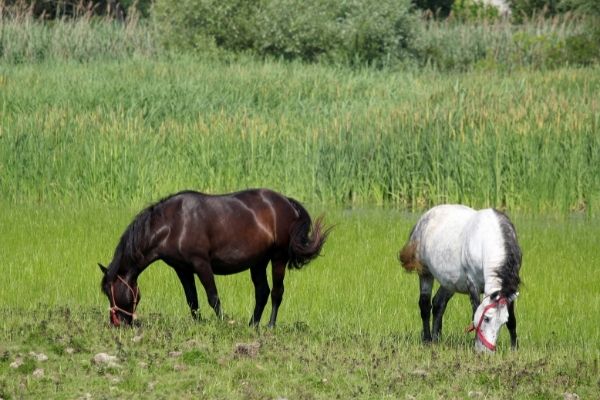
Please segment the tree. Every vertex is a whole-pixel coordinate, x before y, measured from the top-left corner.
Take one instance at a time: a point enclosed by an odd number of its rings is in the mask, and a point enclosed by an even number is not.
[[[413,4],[418,8],[425,11],[429,10],[431,12],[436,16],[444,18],[449,15],[453,5],[454,0],[412,0]]]

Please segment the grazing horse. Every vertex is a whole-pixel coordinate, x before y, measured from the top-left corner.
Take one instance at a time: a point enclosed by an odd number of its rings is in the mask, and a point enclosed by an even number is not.
[[[237,273],[249,269],[255,289],[255,306],[250,325],[258,325],[270,293],[272,305],[269,327],[275,326],[278,311],[284,292],[285,267],[299,269],[319,255],[330,229],[323,229],[322,216],[313,223],[305,208],[297,201],[267,189],[255,189],[224,195],[209,195],[191,191],[181,192],[163,199],[140,212],[122,234],[109,267],[99,265],[103,273],[101,288],[110,301],[110,323],[117,327],[123,322],[130,325],[136,316],[135,311],[141,297],[137,279],[147,266],[157,260],[162,260],[174,269],[181,283],[193,317],[198,318],[198,301],[194,275],[198,276],[206,292],[208,302],[219,318],[224,318],[213,274],[224,275]],[[271,261],[273,290],[269,288],[266,269]]]
[[[411,231],[408,241],[399,254],[400,263],[408,271],[415,271],[419,274],[420,290],[419,304],[423,326],[422,338],[426,342],[437,341],[441,335],[443,315],[448,302],[455,292],[469,294],[473,313],[473,322],[469,331],[476,331],[475,349],[479,351],[495,351],[498,331],[505,322],[510,334],[512,349],[517,347],[516,321],[514,311],[514,302],[517,296],[520,282],[519,273],[522,257],[514,226],[506,215],[494,209],[475,210],[461,205],[440,205],[429,210],[421,217]],[[431,298],[434,278],[440,285],[432,303]],[[430,313],[433,305],[433,336],[430,330]],[[480,303],[480,292],[485,295]]]

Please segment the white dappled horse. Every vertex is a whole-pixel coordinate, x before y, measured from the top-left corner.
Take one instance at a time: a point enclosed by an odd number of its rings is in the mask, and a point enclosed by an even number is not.
[[[419,303],[423,325],[422,339],[427,342],[439,339],[442,329],[442,320],[446,305],[455,292],[469,294],[473,310],[473,323],[470,329],[476,331],[475,349],[479,351],[495,351],[499,329],[506,323],[510,334],[512,349],[517,347],[516,323],[514,305],[520,283],[519,272],[522,256],[513,224],[505,214],[494,209],[475,210],[462,205],[440,205],[429,210],[420,218],[412,230],[408,241],[399,254],[402,265],[407,271],[415,271],[419,274],[420,288]],[[431,300],[434,278],[441,284],[432,301]],[[430,314],[433,307],[433,325],[430,331]],[[481,292],[485,296],[480,303]]]

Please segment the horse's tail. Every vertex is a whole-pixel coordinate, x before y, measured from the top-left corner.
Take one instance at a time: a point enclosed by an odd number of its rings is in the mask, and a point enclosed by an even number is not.
[[[323,216],[318,217],[313,224],[309,215],[305,208],[297,201],[291,198],[287,198],[299,215],[298,220],[293,223],[290,229],[289,256],[288,268],[300,269],[318,256],[326,240],[331,228],[325,228],[323,222]]]
[[[409,240],[399,253],[398,258],[402,266],[407,272],[411,272],[415,271],[421,276],[423,272],[423,266],[418,259],[416,253],[417,246],[417,242]]]

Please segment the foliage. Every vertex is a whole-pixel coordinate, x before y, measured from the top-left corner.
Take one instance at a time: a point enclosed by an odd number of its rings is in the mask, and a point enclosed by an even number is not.
[[[32,16],[46,20],[55,19],[77,17],[88,15],[109,15],[115,18],[123,19],[126,14],[128,8],[132,5],[141,10],[145,8],[151,0],[46,0],[0,0],[0,8],[3,12],[7,9],[19,9],[27,12]]]
[[[148,17],[150,14],[150,10],[154,0],[119,0],[119,2],[125,9],[129,13],[133,12],[133,8],[144,17]]]
[[[493,6],[484,3],[479,0],[456,0],[452,7],[452,18],[461,21],[477,21],[498,19],[500,15],[497,8]]]
[[[454,6],[455,0],[412,0],[413,4],[418,8],[422,10],[427,11],[431,13],[436,16],[443,17],[447,17],[450,13]]]
[[[321,66],[243,60],[230,64],[206,60],[175,58],[159,62],[139,61],[85,65],[61,64],[3,68],[1,97],[0,197],[8,201],[74,201],[78,199],[125,203],[153,199],[188,187],[210,192],[224,192],[246,187],[269,186],[306,200],[343,205],[392,205],[416,210],[445,201],[529,210],[596,210],[600,205],[600,153],[591,150],[600,147],[597,95],[600,84],[597,67],[540,72],[512,71],[509,76],[484,70],[467,74],[401,73],[394,71],[352,70]],[[527,44],[534,47],[547,45],[543,42]]]
[[[161,39],[167,47],[180,50],[193,49],[204,52],[206,43],[212,43],[221,48],[232,51],[248,51],[258,55],[315,61],[323,59],[336,63],[381,64],[390,59],[403,59],[410,55],[415,19],[409,13],[409,0],[349,0],[342,2],[331,0],[309,0],[302,2],[290,0],[249,1],[235,0],[185,0],[175,9],[168,0],[157,0],[153,9],[156,25],[159,29]]]
[[[562,0],[561,5],[564,9],[573,10],[579,13],[586,15],[593,15],[600,18],[600,2],[596,0]]]
[[[563,0],[511,0],[510,5],[514,21],[519,23],[529,18],[542,16],[545,17],[551,17],[568,10]]]
[[[476,68],[511,70],[519,68],[548,69],[568,65],[591,65],[599,62],[598,29],[593,28],[594,24],[580,18],[566,15],[549,18],[538,17],[527,21],[519,25],[514,25],[508,21],[488,19],[462,22],[458,23],[452,20],[428,22],[415,45],[418,49],[417,56],[421,63],[432,65],[441,70],[469,70]]]
[[[224,48],[228,50],[239,51],[250,49],[255,40],[255,11],[259,3],[259,0],[226,0],[181,0],[175,7],[172,1],[164,0],[158,0],[153,5],[152,14],[161,39],[167,48],[179,50],[206,50],[205,46],[212,50],[213,44]]]
[[[583,66],[592,64],[600,61],[600,51],[598,29],[596,33],[586,32],[560,39],[553,35],[538,35],[521,32],[513,35],[513,40],[517,50],[514,56],[523,59],[527,59],[527,63],[537,68],[554,68],[560,65],[566,64]]]
[[[316,0],[301,3],[302,12],[292,6],[293,0],[271,0],[267,2],[232,0],[225,1],[205,0],[184,0],[175,13],[170,2],[156,3],[154,18],[141,20],[138,13],[130,12],[124,21],[85,13],[78,18],[42,22],[36,19],[26,10],[15,7],[3,8],[4,18],[0,20],[0,62],[11,64],[42,62],[48,60],[73,60],[85,62],[101,59],[166,58],[175,53],[192,53],[199,57],[233,61],[241,57],[299,59],[308,62],[348,65],[358,68],[368,66],[409,69],[419,65],[445,70],[466,71],[479,68],[511,70],[517,68],[555,68],[566,65],[588,65],[597,63],[597,23],[588,16],[557,16],[552,18],[536,17],[516,26],[503,19],[495,19],[496,9],[476,6],[468,0],[457,2],[453,17],[443,21],[427,20],[419,21],[402,6],[409,3],[391,1],[377,2],[353,0],[342,2],[324,2]]]
[[[543,16],[547,17],[565,13],[573,12],[588,16],[600,16],[600,1],[596,0],[511,0],[511,6],[513,18],[517,22],[521,22],[529,18],[536,16]]]
[[[565,57],[562,59],[573,65],[588,65],[600,63],[600,25],[593,25],[592,27],[580,34],[571,36],[565,39]]]
[[[48,60],[74,60],[80,62],[109,59],[116,60],[137,57],[153,57],[162,52],[155,42],[153,29],[135,13],[130,13],[123,22],[109,17],[97,17],[89,13],[82,14],[79,18],[71,19],[64,18],[49,22],[44,22],[37,19],[26,9],[16,6],[2,9],[4,18],[0,18],[0,62],[11,64],[23,64],[41,62]]]

